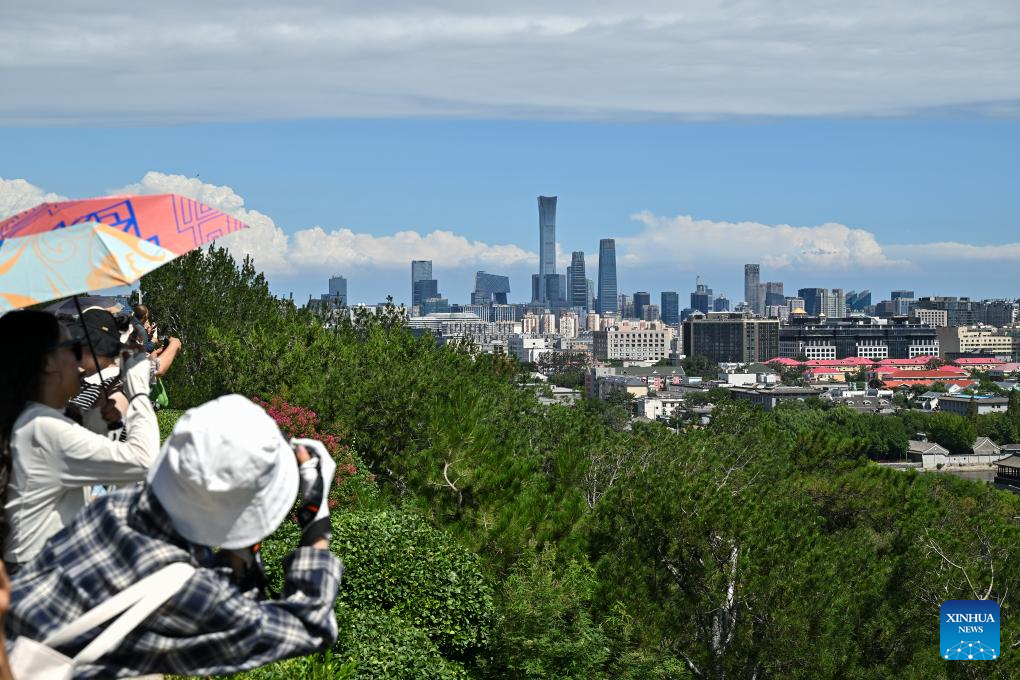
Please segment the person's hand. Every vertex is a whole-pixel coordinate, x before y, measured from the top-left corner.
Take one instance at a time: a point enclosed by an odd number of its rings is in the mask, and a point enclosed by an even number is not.
[[[121,421],[122,415],[115,401],[104,394],[100,396],[100,412],[104,421],[108,423],[116,423]]]
[[[309,439],[291,439],[299,467],[301,500],[298,519],[303,531],[301,545],[321,546],[320,540],[328,542],[330,533],[328,497],[330,487],[335,475],[336,465],[334,460],[321,442]]]
[[[141,394],[147,395],[151,392],[154,373],[154,364],[144,352],[137,352],[128,357],[122,356],[122,374],[126,394],[129,400]]]

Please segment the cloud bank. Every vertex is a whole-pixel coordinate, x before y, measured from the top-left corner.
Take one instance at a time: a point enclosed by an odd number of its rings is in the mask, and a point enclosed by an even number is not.
[[[680,3],[657,0],[636,0],[623,4],[590,0],[494,2],[381,0],[371,3],[241,1],[136,3],[128,13],[111,0],[84,3],[38,0],[6,7],[0,29],[0,89],[17,95],[0,98],[0,124],[137,124],[334,117],[453,116],[587,120],[706,118],[724,116],[885,116],[948,108],[1015,118],[1020,112],[1020,16],[1014,0],[860,0],[696,0]]]
[[[755,222],[734,223],[695,219],[690,216],[660,217],[647,212],[639,212],[632,217],[644,227],[637,235],[617,240],[627,262],[636,265],[671,262],[687,269],[704,263],[725,261],[758,262],[775,269],[824,270],[845,270],[857,268],[883,268],[910,264],[906,260],[890,258],[871,232],[834,223],[808,227],[798,227],[787,225],[767,225]]]

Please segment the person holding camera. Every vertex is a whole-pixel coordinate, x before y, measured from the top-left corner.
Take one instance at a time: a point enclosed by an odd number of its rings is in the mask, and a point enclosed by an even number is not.
[[[41,551],[47,539],[63,529],[86,504],[86,489],[90,485],[141,481],[159,452],[159,429],[149,396],[154,366],[144,353],[137,353],[122,364],[121,374],[128,403],[124,420],[128,431],[125,441],[115,441],[84,428],[65,414],[66,403],[80,391],[80,364],[84,356],[82,339],[73,336],[51,313],[19,309],[0,316],[0,353],[6,364],[0,375],[0,493],[3,509],[3,559],[12,575]]]
[[[140,326],[139,338],[145,344],[146,350],[153,357],[158,358],[157,369],[157,377],[163,377],[171,366],[181,348],[181,342],[178,338],[169,336],[160,337],[159,329],[152,319],[149,308],[144,304],[134,305],[132,318],[134,323]]]
[[[275,422],[259,406],[238,395],[227,395],[186,412],[177,423],[143,485],[117,491],[87,506],[70,526],[50,540],[41,554],[14,577],[6,632],[12,643],[22,635],[39,642],[130,586],[179,562],[195,568],[181,587],[168,590],[166,600],[98,660],[75,666],[75,678],[125,677],[148,674],[217,675],[238,672],[278,660],[329,648],[338,636],[334,607],[343,569],[342,562],[327,549],[330,535],[328,496],[336,465],[322,444],[312,440],[285,440]],[[300,546],[285,560],[283,589],[277,598],[268,597],[258,546],[290,513],[299,499]],[[96,639],[95,629],[55,649],[70,656]]]
[[[126,414],[128,402],[123,390],[120,367],[117,360],[125,346],[121,343],[118,325],[114,316],[108,311],[96,308],[84,311],[79,320],[71,326],[72,336],[82,340],[84,351],[80,364],[81,372],[80,391],[68,401],[65,411],[68,416],[95,433],[117,438],[123,432],[114,432],[123,428],[123,418]]]

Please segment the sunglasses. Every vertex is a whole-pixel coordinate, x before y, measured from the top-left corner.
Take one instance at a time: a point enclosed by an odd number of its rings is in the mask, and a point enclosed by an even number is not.
[[[83,356],[83,342],[79,339],[73,339],[59,342],[51,346],[51,350],[66,348],[70,349],[75,357],[76,361],[81,361]]]

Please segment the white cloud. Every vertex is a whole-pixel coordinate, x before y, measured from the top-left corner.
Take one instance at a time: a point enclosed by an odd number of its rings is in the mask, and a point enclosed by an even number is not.
[[[738,116],[895,115],[942,107],[981,109],[989,115],[1016,116],[1020,92],[1020,16],[1014,0],[859,0],[694,0],[683,3],[654,0],[608,3],[591,0],[494,2],[381,0],[371,3],[245,1],[142,3],[127,12],[111,0],[83,4],[38,0],[9,9],[0,25],[0,89],[18,96],[0,98],[0,124],[136,123],[325,117],[460,116],[604,119]]]
[[[45,202],[64,200],[64,197],[54,193],[48,193],[23,179],[5,179],[0,176],[0,220]]]
[[[907,262],[890,258],[871,232],[835,223],[806,227],[783,225],[768,225],[756,222],[722,222],[695,219],[689,216],[662,217],[641,211],[632,217],[644,226],[639,233],[631,237],[617,239],[623,260],[629,265],[660,264],[670,263],[689,269],[712,262],[758,262],[775,269],[821,270],[902,266]]]
[[[432,260],[434,267],[498,267],[537,264],[538,257],[515,244],[489,244],[478,241],[471,241],[450,231],[438,230],[423,235],[415,231],[401,231],[392,235],[378,236],[366,233],[356,233],[349,229],[340,229],[328,232],[318,226],[295,232],[292,237],[293,245],[288,258],[293,265],[333,268],[351,267],[407,268],[412,259]]]
[[[891,254],[912,261],[952,263],[1007,263],[1020,264],[1020,243],[1015,243],[988,245],[977,245],[955,242],[941,242],[925,244],[903,245],[891,245],[884,248]]]

